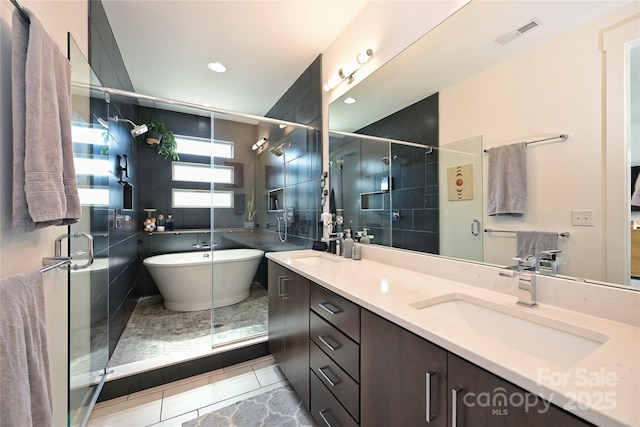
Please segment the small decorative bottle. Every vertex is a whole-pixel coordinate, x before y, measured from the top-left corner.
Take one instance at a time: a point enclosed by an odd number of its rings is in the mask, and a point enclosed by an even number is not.
[[[165,219],[163,215],[161,214],[159,214],[157,220],[157,222],[156,227],[158,232],[162,232],[165,231]]]
[[[344,240],[344,245],[343,249],[345,258],[352,258],[354,241],[351,237],[351,230],[347,228],[346,232],[346,236]]]
[[[174,229],[174,221],[172,215],[173,214],[168,214],[167,218],[165,222],[166,231],[173,231]]]

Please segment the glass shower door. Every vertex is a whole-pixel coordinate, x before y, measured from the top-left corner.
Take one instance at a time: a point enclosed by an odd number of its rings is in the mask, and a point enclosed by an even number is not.
[[[73,259],[72,265],[79,267],[70,271],[69,298],[69,358],[68,425],[81,426],[86,424],[92,407],[101,389],[108,360],[108,249],[109,161],[109,133],[92,119],[94,108],[108,108],[101,95],[97,99],[86,86],[100,84],[74,40],[69,36],[69,56],[72,66],[72,127],[74,160],[83,215],[79,222],[70,226],[67,238],[62,240]]]
[[[483,232],[482,228],[483,210],[483,146],[482,135],[442,146],[439,150],[440,176],[440,254],[447,256],[469,260],[483,261]]]

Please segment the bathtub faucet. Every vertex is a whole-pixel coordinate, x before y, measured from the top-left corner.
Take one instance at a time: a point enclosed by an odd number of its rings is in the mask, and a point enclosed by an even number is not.
[[[204,242],[200,243],[198,242],[191,246],[195,249],[210,249],[211,247],[211,246],[208,242]],[[216,244],[212,245],[214,246],[214,247],[218,245]]]

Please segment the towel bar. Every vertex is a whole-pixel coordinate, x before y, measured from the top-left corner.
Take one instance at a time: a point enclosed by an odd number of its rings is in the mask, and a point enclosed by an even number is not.
[[[485,228],[484,231],[486,233],[496,232],[507,233],[517,233],[517,231],[505,230],[497,230],[489,228]],[[559,232],[561,233],[557,233],[559,237],[568,237],[570,236],[570,232]]]
[[[25,20],[30,23],[30,19],[28,15],[21,5],[16,1],[18,0],[10,0],[10,1],[16,8]]]
[[[51,270],[71,264],[72,259],[68,257],[46,257],[42,259],[42,263],[44,267],[40,269],[41,274]]]
[[[531,141],[529,141],[525,142],[525,145],[533,144],[545,141],[548,141],[558,139],[566,140],[570,136],[567,134],[560,134],[559,136],[547,138]],[[484,154],[489,152],[488,148],[483,150]]]

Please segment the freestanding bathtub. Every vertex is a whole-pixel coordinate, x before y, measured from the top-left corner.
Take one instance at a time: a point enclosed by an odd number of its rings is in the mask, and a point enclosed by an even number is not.
[[[148,257],[143,261],[164,298],[164,304],[167,309],[175,311],[195,311],[232,305],[248,298],[251,284],[264,253],[262,250],[250,249],[231,249],[200,252],[172,253]]]

